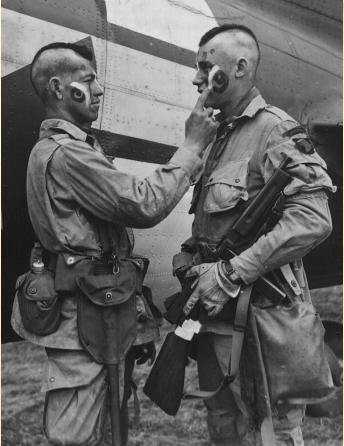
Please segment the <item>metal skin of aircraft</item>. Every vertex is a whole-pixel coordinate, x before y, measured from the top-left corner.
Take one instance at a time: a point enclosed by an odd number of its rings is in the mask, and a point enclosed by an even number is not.
[[[55,41],[82,42],[93,48],[99,77],[105,91],[99,116],[93,126],[105,151],[116,157],[115,166],[144,178],[159,164],[166,163],[183,140],[184,124],[199,94],[191,83],[194,76],[195,57],[200,37],[210,28],[226,22],[245,24],[255,32],[261,46],[262,58],[258,74],[257,85],[267,102],[282,108],[306,127],[318,151],[328,164],[329,172],[339,191],[330,199],[334,230],[330,238],[304,259],[311,288],[319,288],[342,283],[342,203],[341,196],[342,172],[342,3],[335,0],[146,0],[2,0],[2,281],[3,343],[18,339],[9,324],[16,277],[28,269],[29,253],[35,238],[28,216],[25,191],[27,160],[38,135],[39,125],[44,115],[42,106],[29,82],[29,65],[38,48]],[[177,281],[171,276],[171,258],[178,251],[182,241],[189,237],[192,218],[188,213],[191,196],[190,190],[167,219],[152,229],[135,230],[136,245],[135,252],[145,255],[151,262],[146,281],[158,303],[177,290]],[[340,331],[339,324],[334,324],[334,333]]]

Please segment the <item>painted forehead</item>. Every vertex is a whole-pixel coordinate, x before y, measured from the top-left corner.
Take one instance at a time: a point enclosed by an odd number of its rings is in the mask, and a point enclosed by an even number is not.
[[[210,45],[209,47],[205,46],[200,47],[197,53],[196,59],[198,62],[201,61],[205,61],[211,60],[212,57],[210,56],[214,56],[216,53],[216,49],[215,47]]]

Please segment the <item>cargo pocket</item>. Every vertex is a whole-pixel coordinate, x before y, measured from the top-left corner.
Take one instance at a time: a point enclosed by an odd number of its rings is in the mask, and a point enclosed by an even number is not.
[[[236,162],[232,162],[227,164],[214,172],[209,179],[205,186],[207,188],[203,211],[209,213],[216,213],[234,208],[240,200],[246,201],[248,198],[247,185],[248,163],[250,158],[246,158]]]

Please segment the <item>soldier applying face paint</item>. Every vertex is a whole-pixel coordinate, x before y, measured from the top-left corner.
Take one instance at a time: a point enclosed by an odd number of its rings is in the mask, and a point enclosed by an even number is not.
[[[15,298],[11,325],[21,337],[46,348],[48,358],[43,387],[47,392],[44,416],[45,433],[52,445],[101,445],[108,407],[109,392],[113,445],[126,445],[128,435],[127,402],[131,392],[131,375],[136,359],[138,364],[154,360],[155,351],[154,342],[158,335],[158,330],[148,303],[143,295],[142,282],[148,261],[132,257],[133,241],[131,227],[152,227],[166,217],[178,203],[202,169],[201,153],[214,137],[218,124],[211,119],[212,110],[205,109],[204,104],[208,94],[208,89],[199,98],[186,124],[184,143],[166,165],[159,167],[145,179],[117,170],[106,158],[100,145],[92,133],[91,124],[98,116],[103,90],[98,80],[91,53],[86,47],[65,43],[54,43],[40,49],[31,64],[31,82],[44,104],[46,117],[41,126],[39,140],[31,152],[27,178],[27,199],[30,218],[37,237],[44,251],[44,259],[54,279],[50,289],[54,298],[58,295],[60,313],[55,315],[60,323],[51,331],[38,334],[25,325]],[[93,280],[92,291],[88,295],[80,282]],[[143,306],[147,317],[143,317]]]

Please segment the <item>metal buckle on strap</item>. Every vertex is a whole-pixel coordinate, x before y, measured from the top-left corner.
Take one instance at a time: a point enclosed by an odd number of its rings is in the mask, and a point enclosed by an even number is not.
[[[241,333],[245,332],[246,326],[246,325],[235,323],[234,322],[233,330],[239,332],[243,332]]]
[[[114,275],[119,273],[119,265],[118,258],[117,254],[113,253],[112,252],[111,257],[113,265],[112,271]]]
[[[296,278],[289,264],[287,264],[280,267],[280,270],[284,278],[287,282],[289,286],[296,296],[300,296],[302,293],[302,291]]]

